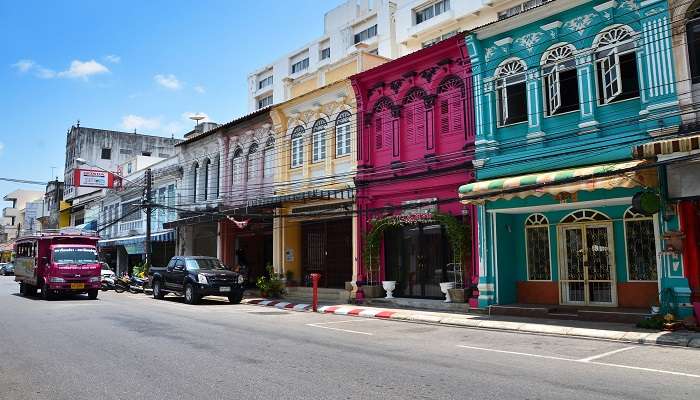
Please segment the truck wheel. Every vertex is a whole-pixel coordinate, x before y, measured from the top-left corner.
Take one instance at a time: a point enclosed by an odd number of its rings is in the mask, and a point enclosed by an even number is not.
[[[37,294],[37,287],[33,285],[26,284],[25,286],[25,290],[26,296],[35,297]]]
[[[45,300],[49,301],[54,299],[55,297],[53,293],[49,290],[48,286],[45,281],[42,285],[41,292],[42,299]]]
[[[96,300],[99,292],[98,289],[90,289],[92,290],[88,290],[87,295],[88,293],[88,299],[91,300]]]
[[[243,293],[241,292],[239,293],[234,293],[228,296],[229,302],[232,304],[238,304],[242,301]]]
[[[199,298],[194,287],[191,283],[186,283],[184,291],[185,303],[192,305],[194,305],[198,303],[199,302]]]
[[[165,294],[162,290],[161,288],[161,284],[160,280],[156,280],[153,284],[153,298],[156,299],[160,300],[164,298]]]
[[[19,287],[19,291],[20,295],[24,296],[25,298],[27,295],[27,287],[25,283],[21,282],[20,281]]]

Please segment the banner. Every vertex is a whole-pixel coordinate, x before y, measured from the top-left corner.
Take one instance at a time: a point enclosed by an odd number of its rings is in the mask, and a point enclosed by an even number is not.
[[[74,169],[74,186],[79,187],[109,188],[113,188],[115,185],[115,175],[106,171],[94,170]]]

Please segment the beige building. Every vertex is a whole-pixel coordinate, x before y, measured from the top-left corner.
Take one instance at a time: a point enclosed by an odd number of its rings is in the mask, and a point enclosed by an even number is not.
[[[2,232],[0,232],[0,242],[4,242],[12,240],[18,236],[18,232],[23,229],[24,219],[24,214],[23,212],[26,207],[27,203],[37,200],[42,200],[45,192],[30,190],[18,189],[4,196],[3,200],[7,202],[11,202],[11,206],[3,208],[2,217]]]

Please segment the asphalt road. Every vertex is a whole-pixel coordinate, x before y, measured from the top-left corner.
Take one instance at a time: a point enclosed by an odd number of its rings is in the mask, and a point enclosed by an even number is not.
[[[83,296],[48,302],[19,296],[11,277],[0,277],[0,399],[313,399],[700,399],[700,351],[692,349],[628,345],[621,343],[449,327],[276,310],[259,306],[233,305],[213,300],[191,307],[174,298],[158,301],[146,296],[103,292],[95,302]]]

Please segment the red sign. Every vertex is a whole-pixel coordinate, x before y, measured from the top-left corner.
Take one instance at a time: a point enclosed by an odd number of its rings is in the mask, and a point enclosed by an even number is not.
[[[74,186],[79,187],[109,188],[114,188],[116,183],[117,187],[121,180],[112,173],[106,171],[96,170],[74,169]]]

